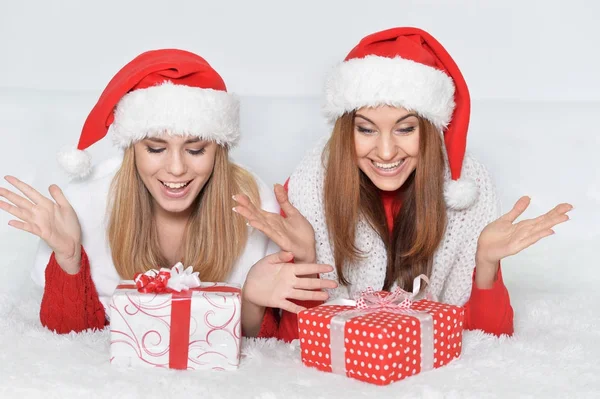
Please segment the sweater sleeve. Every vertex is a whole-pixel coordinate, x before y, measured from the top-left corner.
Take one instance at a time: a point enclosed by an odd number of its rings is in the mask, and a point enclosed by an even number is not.
[[[52,253],[45,272],[45,284],[40,313],[40,322],[47,328],[61,334],[72,332],[79,332],[89,329],[103,329],[107,322],[104,310],[91,277],[89,261],[83,246],[81,252],[81,266],[78,274],[72,275],[65,272],[56,261],[54,252]]]
[[[281,340],[288,342],[298,338],[298,333],[297,314],[286,311],[267,307],[258,336],[261,338],[270,338],[274,337]],[[300,306],[307,308],[311,308],[319,305],[323,303],[318,301],[308,301],[290,300]],[[284,189],[288,192],[289,177],[284,184]],[[281,209],[281,216],[286,217],[285,213]]]
[[[490,289],[481,289],[476,287],[475,282],[475,271],[473,274],[473,283],[471,296],[465,307],[465,328],[469,330],[479,330],[499,336],[503,334],[513,335],[514,327],[513,323],[514,315],[508,291],[503,281],[501,270],[499,267],[497,278],[493,285]]]

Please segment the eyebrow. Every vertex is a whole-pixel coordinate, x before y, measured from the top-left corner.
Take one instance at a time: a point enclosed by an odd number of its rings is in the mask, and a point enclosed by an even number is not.
[[[162,144],[166,144],[168,142],[163,139],[153,137],[149,137],[145,139],[153,142]],[[196,137],[189,139],[183,144],[188,144],[200,142],[201,140],[200,138]]]
[[[412,116],[417,117],[417,115],[413,113],[410,113],[398,119],[395,123],[396,124]],[[364,116],[360,114],[355,114],[355,117],[359,117],[374,125],[377,125],[373,121]]]

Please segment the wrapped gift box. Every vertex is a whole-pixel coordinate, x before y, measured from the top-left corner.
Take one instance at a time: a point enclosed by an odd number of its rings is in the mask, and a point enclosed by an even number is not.
[[[427,300],[404,302],[400,305],[390,303],[363,309],[354,306],[324,305],[302,311],[298,315],[298,322],[302,361],[306,365],[323,371],[336,373],[374,384],[385,385],[430,369],[444,366],[461,355],[464,308]],[[377,293],[383,298],[388,294]]]
[[[207,369],[228,370],[235,369],[239,366],[241,334],[241,302],[240,287],[221,283],[199,283],[198,287],[175,291],[158,293],[154,292],[140,292],[140,288],[131,281],[119,285],[112,297],[110,305],[110,326],[111,350],[110,360],[112,364],[128,366],[132,365],[193,370]]]

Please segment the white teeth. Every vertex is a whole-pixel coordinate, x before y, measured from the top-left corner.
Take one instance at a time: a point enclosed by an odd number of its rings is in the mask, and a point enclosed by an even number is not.
[[[401,165],[404,161],[405,160],[401,160],[394,163],[380,163],[373,161],[372,162],[377,168],[382,169],[388,170],[396,168]]]
[[[176,183],[162,182],[162,184],[169,188],[176,189],[184,187],[188,184],[189,184],[189,182],[181,183]]]

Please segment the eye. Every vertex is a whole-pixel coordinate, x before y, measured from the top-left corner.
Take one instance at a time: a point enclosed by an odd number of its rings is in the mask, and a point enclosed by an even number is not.
[[[195,156],[204,154],[206,150],[205,148],[202,148],[197,150],[193,150],[191,149],[187,150],[190,155],[194,155]]]
[[[373,134],[375,131],[371,129],[366,128],[359,126],[357,126],[358,133],[359,132],[365,134]]]
[[[146,148],[149,153],[161,153],[166,149],[164,148],[155,148],[148,146]]]
[[[415,126],[411,126],[411,127],[402,128],[397,130],[400,134],[408,134],[414,132],[416,128]]]

